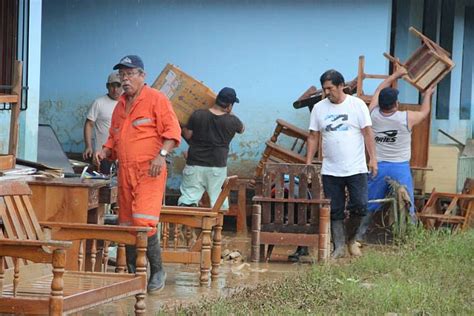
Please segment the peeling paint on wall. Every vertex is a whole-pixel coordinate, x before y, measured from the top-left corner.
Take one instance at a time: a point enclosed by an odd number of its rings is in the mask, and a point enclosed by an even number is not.
[[[84,148],[83,135],[83,128],[86,116],[90,103],[75,104],[71,104],[71,102],[59,100],[48,100],[40,103],[40,124],[46,124],[51,125],[57,136],[65,152],[82,152]]]

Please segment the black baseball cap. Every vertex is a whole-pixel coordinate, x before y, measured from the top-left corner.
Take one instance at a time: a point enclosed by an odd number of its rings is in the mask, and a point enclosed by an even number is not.
[[[142,60],[139,56],[135,55],[127,55],[120,60],[118,64],[117,64],[112,68],[115,70],[123,68],[140,68],[144,70],[144,64]]]
[[[387,87],[383,89],[380,92],[378,100],[379,106],[382,109],[391,109],[398,99],[399,90],[389,87]]]
[[[237,98],[235,90],[233,88],[225,87],[221,89],[216,98],[216,103],[221,106],[227,106],[228,104],[239,103],[239,99]]]

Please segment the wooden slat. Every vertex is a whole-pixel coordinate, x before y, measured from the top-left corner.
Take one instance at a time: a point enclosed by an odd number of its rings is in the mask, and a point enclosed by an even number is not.
[[[7,237],[12,238],[17,238],[21,240],[27,239],[26,238],[26,234],[24,230],[24,228],[18,216],[16,204],[15,206],[13,202],[12,196],[5,196],[4,198],[7,209],[7,211],[10,216],[12,227],[12,233],[15,235],[9,236]]]
[[[31,203],[29,196],[23,195],[22,198],[24,205],[25,205],[28,216],[30,223],[33,227],[36,234],[38,240],[45,240],[44,236],[43,231],[39,223],[38,222],[37,218]]]
[[[15,203],[21,223],[22,227],[24,227],[24,231],[28,240],[37,240],[37,236],[31,224],[31,220],[29,215],[26,210],[22,202],[22,200],[20,196],[16,195],[12,197]]]
[[[10,217],[7,212],[7,206],[5,202],[5,198],[3,197],[1,198],[0,199],[0,218],[2,218],[3,224],[5,231],[5,237],[9,238],[13,238],[15,237],[15,233],[13,229],[13,225]]]

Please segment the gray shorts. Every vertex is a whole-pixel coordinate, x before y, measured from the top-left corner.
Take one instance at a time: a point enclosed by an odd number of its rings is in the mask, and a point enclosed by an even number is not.
[[[197,205],[201,199],[204,192],[208,193],[210,199],[211,207],[214,205],[221,191],[222,186],[227,176],[227,167],[210,167],[186,165],[183,171],[183,175],[182,182],[180,186],[181,195],[178,201],[178,205],[184,204],[188,205],[195,204]],[[227,198],[222,205],[221,210],[228,210],[229,207]]]

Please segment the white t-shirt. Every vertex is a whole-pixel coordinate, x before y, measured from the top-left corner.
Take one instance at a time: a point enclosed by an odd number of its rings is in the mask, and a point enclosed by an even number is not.
[[[109,134],[109,130],[111,122],[112,113],[117,103],[117,100],[113,100],[107,95],[95,99],[92,104],[86,118],[94,122],[95,142],[95,151],[101,150],[103,145],[107,140]]]
[[[368,108],[364,102],[360,99],[347,94],[345,100],[340,104],[333,104],[327,98],[322,100],[315,105],[311,113],[309,130],[320,131],[322,136],[322,152],[323,156],[322,175],[328,175],[342,177],[368,172],[366,163],[364,139],[361,129],[372,125]]]

